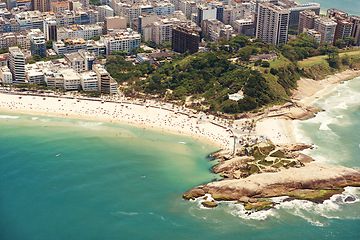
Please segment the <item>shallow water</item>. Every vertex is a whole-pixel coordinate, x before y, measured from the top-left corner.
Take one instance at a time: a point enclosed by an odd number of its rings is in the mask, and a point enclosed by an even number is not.
[[[319,205],[304,201],[283,202],[271,210],[247,215],[242,206],[233,202],[221,202],[217,209],[203,209],[199,200],[192,202],[182,200],[181,195],[189,189],[193,187],[220,177],[208,170],[214,163],[205,157],[216,148],[183,136],[125,126],[119,126],[95,122],[35,116],[14,115],[2,113],[0,117],[0,239],[169,239],[241,239],[245,238],[256,239],[360,239],[360,233],[360,192],[359,188],[347,188],[345,192]],[[359,168],[359,106],[360,80],[351,80],[340,86],[331,94],[315,104],[328,110],[315,118],[297,124],[299,137],[306,142],[315,144],[317,148],[308,153],[324,162]],[[352,196],[356,198],[355,202],[344,203],[347,196]],[[284,198],[275,198],[276,202],[282,202]]]

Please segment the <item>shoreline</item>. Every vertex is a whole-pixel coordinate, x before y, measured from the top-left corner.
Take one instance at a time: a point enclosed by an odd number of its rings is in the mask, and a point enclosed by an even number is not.
[[[214,200],[239,200],[245,196],[260,205],[262,200],[255,200],[275,196],[300,196],[304,194],[314,194],[305,190],[318,191],[314,193],[319,195],[324,188],[332,191],[326,193],[326,199],[334,194],[336,189],[348,186],[360,186],[360,170],[311,162],[311,158],[298,152],[311,146],[297,145],[292,120],[312,118],[318,110],[304,105],[313,103],[317,98],[324,96],[332,91],[342,82],[360,75],[360,71],[346,70],[318,81],[307,79],[301,79],[293,98],[295,102],[267,109],[261,114],[254,115],[250,118],[240,120],[234,125],[226,127],[224,122],[216,121],[213,116],[200,113],[192,113],[190,109],[175,106],[166,108],[164,102],[157,106],[147,102],[140,102],[124,100],[119,102],[100,99],[88,100],[57,96],[37,96],[18,93],[0,93],[0,111],[9,113],[26,114],[88,120],[93,120],[115,124],[123,124],[172,133],[185,135],[196,140],[205,141],[221,149],[220,167],[224,170],[217,171],[228,178],[219,181],[215,181],[193,188],[182,196],[186,199],[191,199],[203,196],[209,192]],[[256,120],[258,125],[252,135],[245,129],[240,130],[239,126],[247,120]],[[262,155],[268,149],[264,159],[254,159],[255,155],[248,155],[241,152],[249,145],[250,152],[254,153],[255,149],[250,149],[257,147]],[[234,140],[233,135],[249,139],[242,143],[237,150],[238,155],[232,155]],[[271,140],[275,145],[267,145],[267,139]],[[280,155],[270,155],[280,151]],[[265,139],[260,138],[265,135]]]
[[[275,146],[258,144],[248,147],[237,155],[229,158],[224,152],[213,156],[219,163],[212,168],[214,172],[221,174],[225,178],[219,181],[214,181],[192,188],[183,195],[184,200],[199,199],[206,202],[205,207],[212,208],[222,201],[235,201],[243,205],[248,214],[258,211],[274,208],[274,203],[267,200],[272,197],[289,196],[289,201],[297,199],[310,201],[316,203],[321,203],[335,195],[343,193],[345,186],[360,187],[360,169],[320,163],[300,151],[313,146],[296,144],[295,133],[293,127],[292,109],[299,115],[300,109],[315,110],[311,113],[317,114],[316,108],[307,106],[336,89],[342,82],[360,76],[360,71],[346,70],[318,81],[307,79],[302,79],[296,92],[298,95],[293,98],[295,104],[288,104],[288,109],[284,106],[278,106],[264,112],[265,118],[261,118],[257,130],[263,133],[267,131],[270,138]],[[259,150],[262,155],[267,148],[271,152],[259,158]],[[284,129],[277,133],[273,131],[280,128]],[[288,136],[282,137],[283,133],[287,132]],[[209,203],[207,196],[211,196]],[[305,85],[309,82],[313,84]]]
[[[323,97],[328,94],[335,90],[336,87],[343,82],[360,76],[360,70],[345,69],[346,70],[329,76],[321,80],[315,80],[306,78],[302,78],[297,82],[298,86],[296,90],[293,93],[292,100],[300,103],[304,105],[308,106],[312,104],[319,98]]]
[[[187,136],[197,140],[203,141],[216,147],[223,149],[228,149],[232,141],[230,133],[224,128],[213,124],[209,121],[205,121],[199,122],[198,118],[178,112],[177,109],[171,110],[146,106],[135,103],[86,100],[71,99],[63,97],[35,96],[16,93],[4,93],[0,92],[0,111],[6,113],[24,114],[77,119],[106,122],[111,124],[128,125],[134,126],[140,128],[150,129],[158,131],[164,131],[175,134],[179,134]]]
[[[232,131],[222,123],[215,121],[214,116],[210,115],[203,117],[198,114],[194,114],[191,109],[186,109],[178,107],[166,107],[164,103],[156,103],[152,104],[134,101],[125,100],[117,101],[105,101],[102,99],[79,99],[75,97],[63,96],[51,96],[29,95],[18,92],[0,92],[0,111],[4,112],[37,115],[53,116],[54,117],[101,121],[113,124],[124,124],[142,128],[150,129],[188,136],[196,140],[201,140],[221,149],[230,151],[233,147],[233,134],[243,137],[246,136],[246,132],[238,129],[245,120],[251,120],[251,118],[243,119],[235,121],[237,128],[232,125]],[[293,92],[292,101],[301,106],[281,106],[273,107],[257,119],[256,131],[254,131],[255,137],[260,136],[264,136],[277,144],[297,143],[293,123],[293,119],[301,119],[303,113],[304,107],[311,104],[319,98],[324,96],[334,90],[338,85],[344,81],[360,76],[360,70],[354,70],[348,69],[330,76],[322,80],[316,80],[301,78],[298,82],[298,89]]]
[[[310,107],[317,100],[325,96],[333,91],[342,83],[360,76],[360,70],[347,69],[343,71],[327,77],[321,80],[316,80],[305,78],[301,78],[298,82],[298,88],[293,91],[292,101],[293,101],[301,107]],[[259,121],[257,128],[261,134],[266,135],[276,144],[296,143],[297,137],[294,131],[294,124],[292,119],[285,117],[292,113],[300,112],[300,109],[295,107],[287,109],[289,110],[277,109],[279,110],[274,110],[276,117],[269,117]],[[316,108],[315,113],[316,115]]]

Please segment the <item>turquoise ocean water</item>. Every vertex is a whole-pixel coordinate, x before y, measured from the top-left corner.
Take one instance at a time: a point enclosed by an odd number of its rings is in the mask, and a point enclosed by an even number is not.
[[[358,0],[295,0],[295,2],[302,3],[316,2],[321,4],[321,12],[325,14],[327,9],[334,8],[347,12],[350,14],[356,15],[360,15],[360,1]]]
[[[252,214],[248,217],[241,206],[230,202],[222,202],[217,209],[202,209],[198,201],[190,202],[181,199],[182,194],[188,189],[219,177],[208,170],[214,163],[205,157],[216,149],[204,143],[195,141],[187,137],[126,126],[117,126],[104,123],[35,116],[0,113],[0,240],[30,239],[207,239],[360,239],[360,188],[347,188],[345,192],[320,205],[304,201],[283,202],[273,210]],[[340,85],[333,93],[318,101],[314,104],[328,110],[307,121],[296,123],[299,140],[316,145],[317,147],[308,153],[323,162],[360,168],[360,77]],[[356,201],[351,203],[343,202],[347,196],[356,197]],[[281,202],[282,198],[274,199]]]

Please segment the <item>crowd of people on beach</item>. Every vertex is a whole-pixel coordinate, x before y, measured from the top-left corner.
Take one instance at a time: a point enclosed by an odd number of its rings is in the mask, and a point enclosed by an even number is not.
[[[215,125],[208,121],[199,121],[199,119],[177,111],[171,111],[166,109],[154,108],[150,106],[127,103],[121,103],[98,101],[90,101],[71,99],[65,99],[49,97],[27,96],[23,96],[7,95],[5,100],[2,96],[0,108],[6,110],[6,109],[17,112],[32,113],[64,117],[78,117],[111,122],[112,123],[125,123],[137,125],[143,127],[152,128],[176,133],[189,135],[194,138],[204,138],[216,144],[224,149],[232,149],[232,136],[226,129]]]

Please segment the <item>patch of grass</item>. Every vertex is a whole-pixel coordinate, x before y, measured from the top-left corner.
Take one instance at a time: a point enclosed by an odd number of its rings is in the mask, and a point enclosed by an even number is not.
[[[218,206],[218,204],[214,202],[210,201],[205,201],[201,203],[204,207],[210,208],[214,208]]]
[[[279,57],[278,59],[271,61],[270,62],[270,68],[275,68],[286,67],[289,63],[290,61],[287,59],[283,57]]]
[[[322,202],[327,199],[336,194],[339,194],[343,192],[345,190],[341,188],[335,188],[333,189],[313,190],[306,189],[300,190],[302,189],[296,190],[298,191],[292,194],[289,194],[290,197],[293,197],[298,199],[311,201],[316,202]]]
[[[290,163],[284,165],[285,168],[293,167],[297,164],[296,163],[295,161],[291,161]]]
[[[255,147],[250,151],[250,155],[251,155],[256,159],[254,160],[259,160],[265,158],[266,156],[262,154],[261,153],[259,150],[259,149],[257,146]]]
[[[271,161],[268,161],[264,159],[260,161],[257,163],[265,166],[269,166],[273,164],[275,162]]]
[[[298,65],[301,67],[307,67],[317,65],[324,63],[326,63],[326,59],[329,58],[325,55],[320,55],[322,56],[317,56],[309,58],[303,60],[298,62]]]
[[[279,150],[275,152],[270,155],[272,157],[284,158],[285,157],[285,153],[280,150]]]
[[[248,203],[244,205],[245,210],[250,210],[261,211],[261,210],[273,208],[273,202],[269,201],[259,201],[255,203]]]
[[[260,149],[262,153],[267,155],[276,148],[275,147],[274,145],[270,145],[270,146],[260,148]]]
[[[272,166],[272,167],[277,168],[283,167],[283,164],[281,162],[277,162],[277,163]]]
[[[250,176],[251,174],[259,172],[260,170],[256,165],[252,164],[251,163],[248,167],[249,171],[248,170],[249,174]]]

